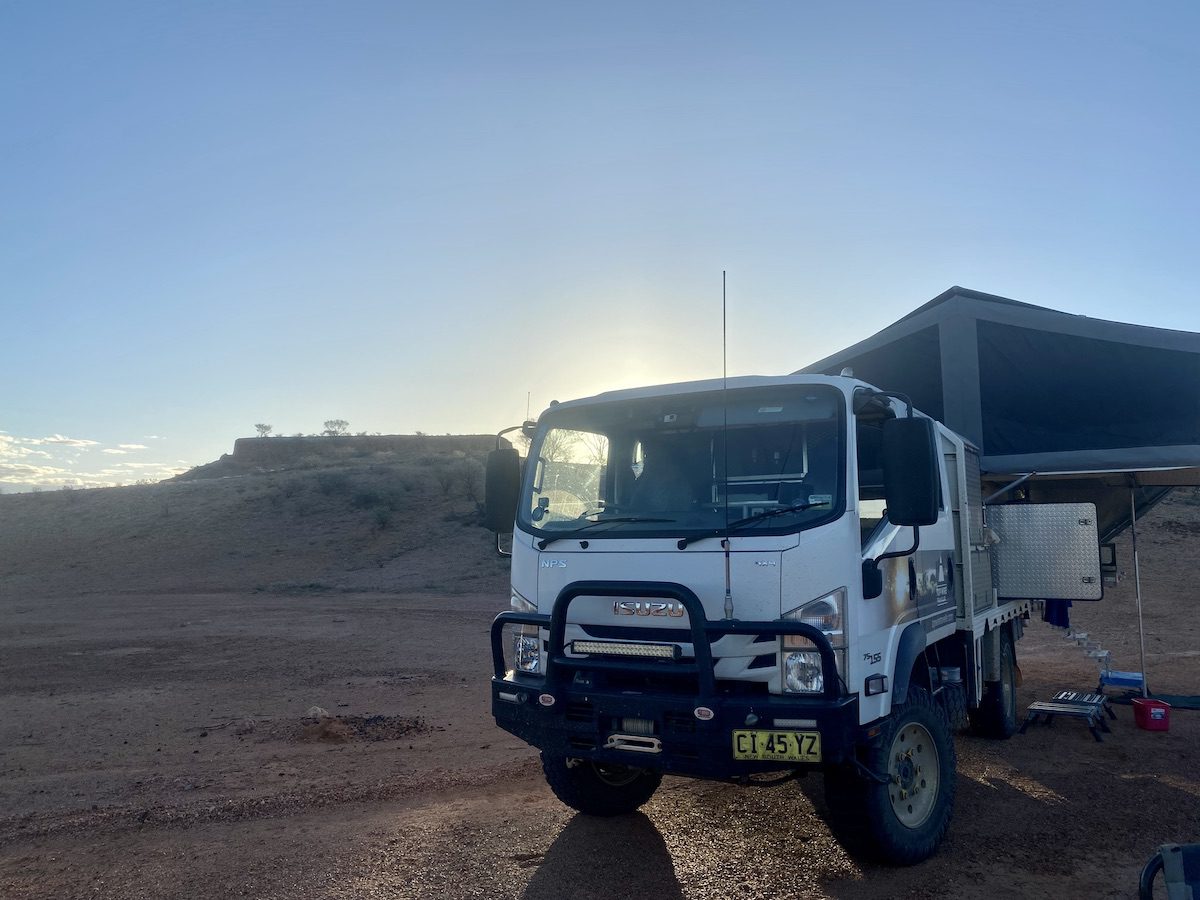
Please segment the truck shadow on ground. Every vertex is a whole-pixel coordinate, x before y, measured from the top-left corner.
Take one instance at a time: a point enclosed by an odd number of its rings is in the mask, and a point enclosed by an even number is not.
[[[1150,740],[1122,717],[1104,743],[1096,744],[1084,729],[1055,726],[1001,743],[965,736],[959,738],[955,813],[944,843],[930,859],[908,868],[885,866],[858,852],[847,854],[820,820],[828,814],[819,774],[767,790],[669,778],[643,813],[603,820],[576,814],[554,829],[547,850],[515,859],[532,880],[515,891],[526,900],[652,896],[667,898],[727,896],[732,884],[746,898],[819,897],[855,900],[885,896],[924,898],[1133,896],[1141,867],[1161,842],[1194,840],[1200,832],[1200,811],[1194,779],[1195,740],[1189,722],[1180,722],[1180,732]]]
[[[598,818],[576,814],[554,840],[522,894],[523,900],[560,900],[564,897],[623,897],[635,894],[654,897],[658,900],[682,900],[684,894],[676,876],[673,860],[659,831],[647,816],[640,813],[609,818]]]
[[[1162,842],[1184,840],[1200,826],[1200,807],[1195,796],[1159,779],[1153,772],[1131,778],[1098,766],[1089,770],[1065,754],[1057,767],[1043,765],[994,774],[958,774],[955,814],[943,844],[931,859],[909,868],[887,867],[855,850],[848,850],[862,872],[859,878],[822,880],[822,890],[840,900],[877,897],[884,888],[893,896],[950,897],[982,896],[994,889],[1014,896],[1131,896],[1137,891],[1137,876],[1144,861]],[[828,812],[820,779],[808,779],[803,790],[822,816]],[[1080,742],[1085,750],[1093,750],[1084,733]]]

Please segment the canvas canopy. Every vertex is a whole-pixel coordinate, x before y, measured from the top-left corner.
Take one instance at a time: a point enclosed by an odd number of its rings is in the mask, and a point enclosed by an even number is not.
[[[908,393],[917,407],[970,440],[981,449],[981,467],[993,487],[1034,472],[1023,487],[1037,500],[1090,500],[1100,507],[1101,539],[1108,540],[1129,522],[1129,491],[1132,487],[1140,509],[1150,506],[1175,484],[1200,484],[1200,334],[1119,323],[1070,314],[954,286],[942,294],[871,337],[800,370],[806,373],[837,374],[849,366],[855,376],[885,389]]]

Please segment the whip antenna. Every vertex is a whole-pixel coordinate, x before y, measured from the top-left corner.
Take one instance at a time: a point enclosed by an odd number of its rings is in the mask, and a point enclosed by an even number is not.
[[[727,375],[727,328],[726,305],[726,271],[722,270],[722,355],[723,363],[722,386],[723,428],[723,461],[724,515],[725,533],[723,541],[725,576],[724,614],[726,619],[732,619],[734,610],[731,589],[731,568],[729,522],[728,422]]]

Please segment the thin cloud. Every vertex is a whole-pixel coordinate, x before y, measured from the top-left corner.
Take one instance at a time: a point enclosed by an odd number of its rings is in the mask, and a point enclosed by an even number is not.
[[[74,478],[73,474],[64,469],[52,466],[40,466],[17,463],[0,463],[0,481],[18,484],[35,485],[53,485],[63,483]]]
[[[121,457],[137,453],[143,461],[149,448],[146,444],[132,442],[104,447],[97,441],[56,434],[38,438],[14,436],[0,429],[0,483],[19,490],[69,487],[100,488],[167,479],[185,472],[191,466],[186,461],[126,462]],[[103,466],[88,466],[86,460],[93,448],[97,448],[111,464]],[[94,455],[89,458],[98,461]]]
[[[27,458],[31,457],[50,458],[50,454],[41,450],[35,450],[25,445],[18,439],[11,437],[5,432],[0,432],[0,458]]]
[[[54,444],[75,447],[88,447],[98,445],[100,442],[92,440],[72,438],[59,434],[53,435],[39,439],[24,439],[25,443],[36,445]]]
[[[187,471],[192,465],[184,460],[149,462],[144,461],[155,450],[146,444],[133,442],[104,446],[97,440],[70,437],[56,433],[36,438],[22,437],[0,430],[0,485],[19,491],[34,489],[53,490],[60,487],[116,487],[172,478]],[[125,462],[124,457],[132,455],[140,462]],[[156,436],[143,439],[162,439]],[[96,456],[96,449],[104,456]]]

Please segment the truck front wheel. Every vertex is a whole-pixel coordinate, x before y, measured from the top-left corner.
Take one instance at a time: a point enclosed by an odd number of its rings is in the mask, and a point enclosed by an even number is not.
[[[924,689],[910,685],[906,702],[893,708],[892,715],[886,720],[880,739],[863,761],[871,771],[887,777],[887,783],[880,783],[848,770],[831,770],[826,777],[826,796],[834,833],[840,840],[894,865],[911,865],[926,859],[936,850],[950,824],[955,792],[956,756],[949,723],[944,711]]]
[[[661,782],[661,773],[645,769],[616,764],[603,763],[548,754],[543,751],[541,758],[546,781],[560,801],[582,813],[597,816],[613,816],[633,812],[649,800]]]

